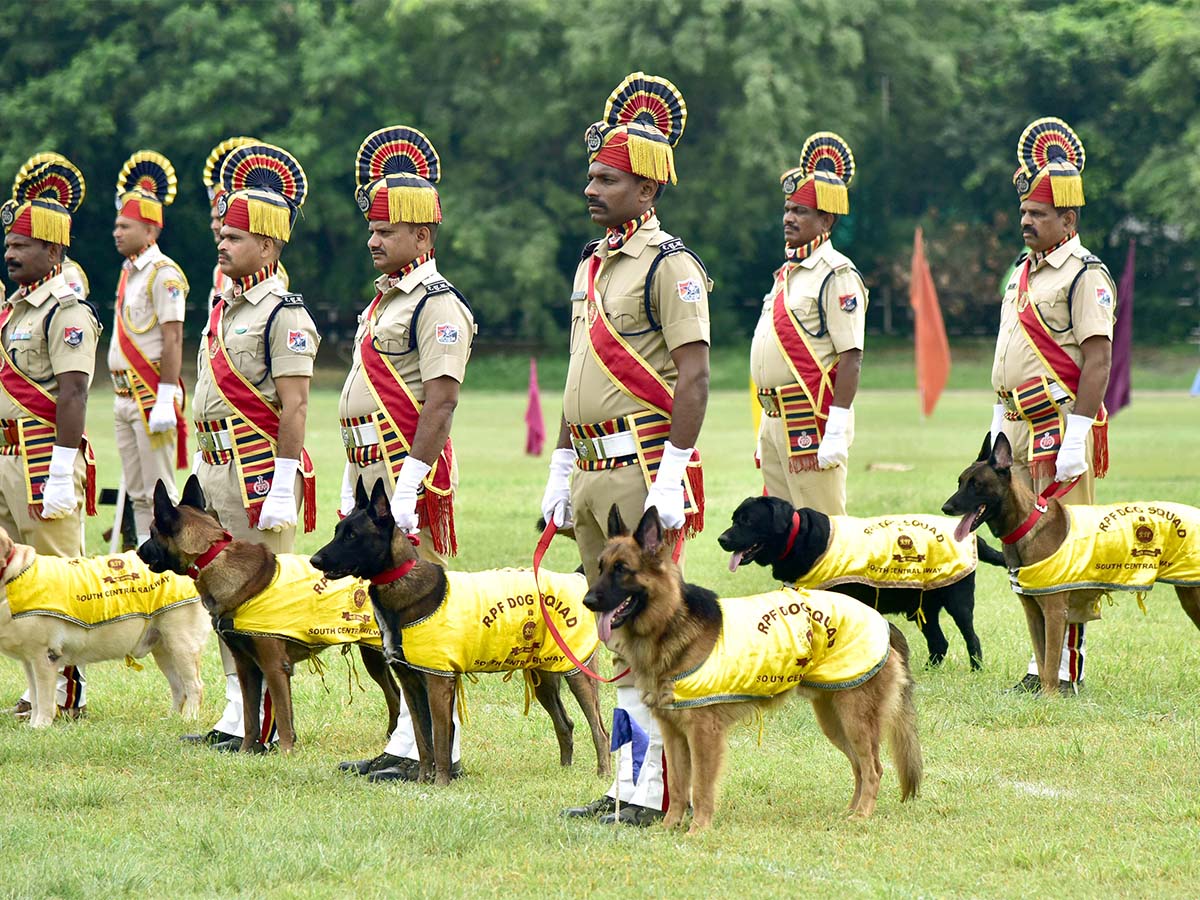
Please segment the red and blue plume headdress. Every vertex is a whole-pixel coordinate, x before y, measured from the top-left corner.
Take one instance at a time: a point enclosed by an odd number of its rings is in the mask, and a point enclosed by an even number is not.
[[[1082,178],[1086,157],[1082,142],[1066,122],[1056,117],[1046,117],[1036,120],[1026,127],[1018,142],[1017,154],[1019,166],[1013,177],[1013,183],[1021,200],[1032,200],[1049,203],[1058,208],[1075,207],[1085,205]]]
[[[677,181],[672,149],[679,141],[686,125],[687,109],[683,96],[668,79],[637,72],[626,77],[608,97],[603,120],[590,126],[585,135],[590,162],[596,161],[633,174],[663,183]]]
[[[356,157],[356,201],[367,220],[416,224],[437,223],[442,221],[440,198],[434,185],[440,180],[440,157],[428,138],[419,130],[406,126],[389,126],[371,133],[361,144]]]
[[[844,139],[833,132],[817,132],[807,138],[802,148],[799,166],[784,173],[780,179],[783,192],[794,202],[813,209],[840,215],[849,213],[848,188],[856,171],[852,152]]]
[[[116,205],[119,215],[159,227],[163,227],[163,207],[171,204],[176,196],[177,182],[174,167],[166,157],[154,151],[142,150],[134,153],[124,164],[118,176],[116,187]]]
[[[43,153],[31,157],[19,172],[13,187],[13,201],[0,208],[0,220],[6,233],[15,233],[66,246],[70,245],[71,215],[81,206],[86,190],[83,174],[68,160],[59,154]]]
[[[228,226],[284,241],[289,240],[296,217],[307,195],[307,178],[298,161],[287,150],[265,143],[255,143],[237,147],[228,154],[221,167],[220,178],[225,194],[218,199],[217,212]]]

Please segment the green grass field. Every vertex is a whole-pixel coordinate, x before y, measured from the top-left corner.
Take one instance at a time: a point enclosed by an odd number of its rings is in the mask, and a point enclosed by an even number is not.
[[[926,774],[921,798],[902,807],[889,762],[875,818],[862,825],[841,819],[853,784],[846,760],[819,734],[807,703],[794,702],[766,721],[760,746],[756,727],[735,728],[714,828],[700,836],[609,828],[557,818],[559,808],[595,798],[608,784],[596,777],[582,718],[576,709],[576,766],[561,770],[550,725],[539,707],[523,718],[521,683],[488,676],[469,688],[463,758],[469,776],[444,789],[402,784],[375,786],[336,773],[337,761],[374,755],[384,746],[384,707],[375,691],[351,687],[344,658],[328,652],[323,679],[302,666],[294,684],[300,750],[289,758],[228,756],[180,745],[178,735],[195,727],[167,715],[169,690],[151,662],[141,674],[114,662],[89,667],[89,718],[36,733],[8,717],[0,718],[0,774],[4,791],[0,896],[23,897],[769,896],[788,897],[1195,897],[1200,880],[1200,731],[1196,711],[1200,640],[1167,587],[1152,592],[1145,617],[1132,599],[1121,599],[1089,630],[1087,692],[1077,699],[1052,702],[1000,693],[1023,673],[1029,650],[1024,618],[1001,570],[981,569],[975,618],[987,663],[983,673],[970,673],[960,635],[943,616],[952,651],[940,671],[924,671],[925,643],[913,624],[901,624],[913,648]],[[976,450],[990,419],[990,399],[981,391],[947,393],[931,420],[921,422],[912,390],[886,391],[876,384],[860,393],[851,478],[850,513],[936,512]],[[547,462],[523,456],[523,393],[489,393],[484,378],[466,389],[454,426],[462,476],[459,506],[460,568],[528,564]],[[1200,401],[1175,393],[1142,393],[1113,423],[1111,476],[1100,483],[1099,500],[1166,499],[1200,505]],[[761,488],[752,463],[749,399],[743,389],[714,392],[702,438],[709,502],[709,530],[688,549],[688,576],[729,596],[770,588],[766,569],[730,574],[715,539],[736,503]],[[331,535],[342,463],[335,428],[336,392],[321,390],[310,407],[309,443],[321,476],[319,529],[297,547],[311,553]],[[119,474],[108,430],[109,399],[98,391],[91,403],[91,432],[100,439],[102,484],[115,486]],[[207,729],[222,707],[222,676],[214,641],[203,661],[207,692],[200,725]],[[24,686],[18,665],[7,660],[0,664],[0,702],[11,704]],[[548,565],[574,568],[573,544],[554,545]],[[872,462],[906,463],[911,472],[867,471]],[[100,522],[89,524],[89,548],[101,553]],[[544,395],[548,422],[557,415],[557,395]],[[911,384],[899,370],[891,385]]]

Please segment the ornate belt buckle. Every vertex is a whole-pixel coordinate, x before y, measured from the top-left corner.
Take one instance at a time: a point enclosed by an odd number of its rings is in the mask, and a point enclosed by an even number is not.
[[[598,459],[594,442],[588,438],[574,438],[573,443],[578,459],[586,461],[592,462]]]
[[[340,433],[342,442],[345,448],[349,449],[354,447],[354,438],[352,428],[348,426],[341,426]]]
[[[211,453],[216,452],[216,442],[213,433],[201,431],[197,435],[197,442],[200,450]]]

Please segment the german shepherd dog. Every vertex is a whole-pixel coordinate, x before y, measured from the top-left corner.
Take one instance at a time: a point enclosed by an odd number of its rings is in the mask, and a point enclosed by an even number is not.
[[[858,684],[840,689],[821,689],[800,684],[774,696],[720,700],[708,706],[673,703],[677,682],[700,668],[713,653],[727,626],[716,593],[684,582],[663,541],[663,528],[655,508],[648,509],[631,537],[614,504],[608,518],[609,541],[600,555],[600,573],[584,604],[600,615],[600,634],[627,660],[644,700],[662,727],[667,761],[669,808],[662,824],[669,829],[680,824],[690,797],[694,810],[691,832],[710,826],[729,727],[795,692],[809,698],[824,735],[849,759],[856,784],[847,812],[853,819],[866,819],[874,811],[882,773],[879,750],[882,733],[888,734],[903,801],[917,795],[923,770],[906,641],[900,631],[872,610],[850,599],[840,599],[887,633],[886,661],[858,680]],[[819,641],[810,638],[817,615],[809,614],[810,642],[815,657]],[[803,595],[812,598],[841,596],[815,591]]]
[[[369,594],[384,642],[384,652],[389,662],[402,668],[421,663],[404,655],[403,631],[434,614],[450,597],[448,575],[441,565],[420,559],[409,537],[394,526],[387,489],[382,480],[376,480],[369,498],[361,479],[356,488],[356,508],[337,525],[333,540],[314,555],[311,563],[332,577],[353,576],[372,579],[390,571],[408,571],[386,583],[372,583]],[[453,737],[452,707],[460,674],[421,669],[418,696],[411,696],[407,683],[404,692],[411,708],[428,712],[414,717],[421,780],[443,785],[450,783],[451,749]],[[564,677],[590,727],[597,758],[597,773],[605,777],[609,772],[609,738],[601,719],[597,684],[580,669],[565,675],[535,668],[534,695],[553,721],[562,766],[570,766],[573,758],[573,726],[560,697],[560,683]],[[596,653],[583,662],[593,665]]]
[[[999,434],[993,448],[989,436],[985,437],[978,459],[959,476],[957,491],[943,504],[943,513],[962,517],[955,536],[960,540],[985,522],[994,535],[1004,541],[1004,558],[1012,574],[1047,559],[1065,543],[1070,531],[1070,516],[1065,506],[1053,497],[1047,498],[1044,506],[1028,487],[1011,476],[1012,450],[1006,435]],[[1067,624],[1085,622],[1097,618],[1096,606],[1102,590],[1078,588],[1038,594],[1018,593],[1024,609],[1038,667],[1042,693],[1051,696],[1057,695],[1063,635]],[[1181,605],[1195,625],[1200,629],[1200,585],[1175,584],[1175,589]],[[1200,536],[1194,528],[1186,531],[1189,547],[1184,550],[1193,559],[1200,554]],[[1014,540],[1010,536],[1032,519],[1032,527]],[[1200,511],[1190,511],[1200,518]]]
[[[975,598],[975,570],[954,583],[931,589],[896,587],[876,588],[868,584],[840,583],[826,586],[807,582],[806,577],[816,562],[829,548],[832,533],[830,517],[812,508],[796,508],[781,498],[758,496],[745,499],[733,513],[731,526],[717,538],[719,545],[731,555],[731,571],[750,562],[771,567],[773,577],[782,582],[802,587],[830,590],[850,596],[884,614],[902,614],[910,621],[918,621],[928,647],[928,666],[938,666],[943,662],[949,646],[938,619],[943,608],[950,615],[964,638],[973,671],[981,668],[983,658],[980,642],[973,625]],[[993,565],[1004,566],[1004,557],[981,539],[977,538],[978,560]],[[796,513],[799,517],[799,527],[794,536],[792,531]]]
[[[280,751],[290,753],[296,742],[290,683],[295,663],[315,656],[326,647],[313,647],[276,635],[231,633],[223,626],[239,606],[262,593],[277,575],[276,554],[259,543],[233,539],[193,577],[202,602],[233,655],[242,692],[245,731],[240,751],[263,752],[264,746],[256,740],[260,730],[259,711],[264,681],[273,701]],[[173,571],[182,574],[228,536],[217,520],[206,512],[206,499],[195,474],[187,480],[178,507],[173,504],[161,480],[156,486],[150,536],[137,553],[155,572]],[[379,650],[360,642],[359,648],[364,667],[383,692],[388,710],[388,736],[395,728],[399,714],[399,690]]]

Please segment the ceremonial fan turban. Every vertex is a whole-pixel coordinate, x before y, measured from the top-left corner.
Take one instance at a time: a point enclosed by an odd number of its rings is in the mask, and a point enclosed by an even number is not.
[[[855,163],[851,150],[843,138],[832,132],[817,132],[807,138],[801,150],[800,165],[784,173],[780,179],[783,192],[793,202],[809,208],[838,215],[849,213],[848,189],[855,171]]]
[[[686,126],[687,111],[683,96],[671,82],[664,78],[637,72],[626,77],[608,97],[603,119],[587,128],[585,138],[590,162],[598,162],[641,177],[652,179],[662,184],[677,181],[672,149],[678,142]]]

